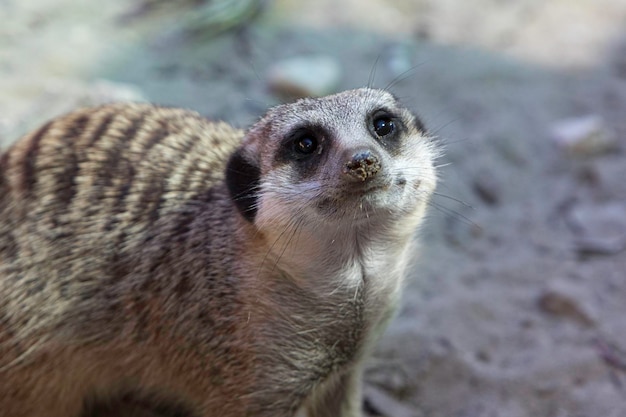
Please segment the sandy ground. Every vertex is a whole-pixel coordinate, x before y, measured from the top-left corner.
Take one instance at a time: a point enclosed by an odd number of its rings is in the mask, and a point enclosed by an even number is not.
[[[138,3],[119,0],[100,2],[53,0],[30,1],[0,0],[0,147],[42,121],[77,106],[111,100],[144,100],[193,108],[212,118],[246,126],[278,100],[268,91],[266,75],[269,67],[284,58],[321,53],[335,60],[343,71],[339,89],[365,85],[375,67],[375,85],[383,87],[395,80],[392,90],[419,114],[446,146],[441,185],[422,236],[422,249],[408,282],[403,308],[378,347],[368,373],[368,412],[393,417],[626,417],[626,167],[626,1],[492,1],[433,0],[316,2],[275,1],[252,25],[218,38],[182,33],[179,10],[140,14],[134,19],[123,18]],[[605,153],[572,155],[555,144],[552,131],[559,120],[591,116],[598,120],[599,133],[614,143]]]

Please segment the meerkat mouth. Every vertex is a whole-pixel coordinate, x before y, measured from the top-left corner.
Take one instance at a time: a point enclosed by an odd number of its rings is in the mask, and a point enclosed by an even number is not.
[[[380,192],[385,192],[390,190],[392,184],[387,183],[383,184],[366,184],[362,187],[349,187],[343,192],[347,195],[354,195],[362,197],[367,197],[368,195]]]
[[[322,213],[326,215],[350,216],[354,218],[354,213],[358,213],[364,210],[372,210],[363,215],[370,215],[375,211],[392,206],[395,195],[402,193],[406,182],[400,184],[395,180],[390,181],[354,184],[343,187],[328,195],[321,197],[316,204],[317,209]]]
[[[345,201],[365,202],[390,193],[394,193],[394,183],[389,181],[384,182],[352,184],[341,189],[338,195],[337,203],[340,204],[347,202]]]
[[[393,177],[390,176],[385,178],[380,178],[370,181],[365,181],[361,183],[356,183],[348,184],[340,191],[347,196],[354,196],[366,199],[381,193],[390,193],[401,192],[408,183],[407,179],[403,176]]]

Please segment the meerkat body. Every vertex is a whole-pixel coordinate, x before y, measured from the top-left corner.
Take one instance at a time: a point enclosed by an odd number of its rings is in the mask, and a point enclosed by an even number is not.
[[[413,236],[435,185],[435,149],[418,120],[384,91],[361,89],[276,107],[245,133],[222,123],[210,123],[193,112],[137,104],[113,105],[78,111],[52,121],[16,143],[0,158],[0,414],[15,417],[177,416],[181,417],[294,416],[299,410],[311,417],[360,415],[361,360],[390,317],[396,303]]]

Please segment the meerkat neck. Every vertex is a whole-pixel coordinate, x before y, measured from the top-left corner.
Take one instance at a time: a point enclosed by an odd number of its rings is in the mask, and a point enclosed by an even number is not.
[[[406,253],[412,245],[412,234],[408,232],[401,236],[390,234],[388,229],[380,226],[363,224],[352,227],[321,226],[313,227],[301,224],[289,229],[277,230],[276,234],[265,237],[264,263],[266,267],[279,269],[294,279],[309,283],[323,290],[327,285],[336,286],[338,282],[351,286],[360,285],[362,280],[383,274],[389,274],[399,280],[405,266]]]

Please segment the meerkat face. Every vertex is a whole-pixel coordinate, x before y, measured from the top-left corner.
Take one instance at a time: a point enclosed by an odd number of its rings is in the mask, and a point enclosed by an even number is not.
[[[317,99],[305,99],[271,109],[247,134],[243,145],[229,162],[226,177],[231,195],[241,213],[251,222],[295,222],[330,225],[338,222],[354,224],[412,217],[419,217],[435,186],[436,178],[434,162],[438,153],[419,119],[408,110],[400,105],[390,93],[381,90],[359,89]]]

